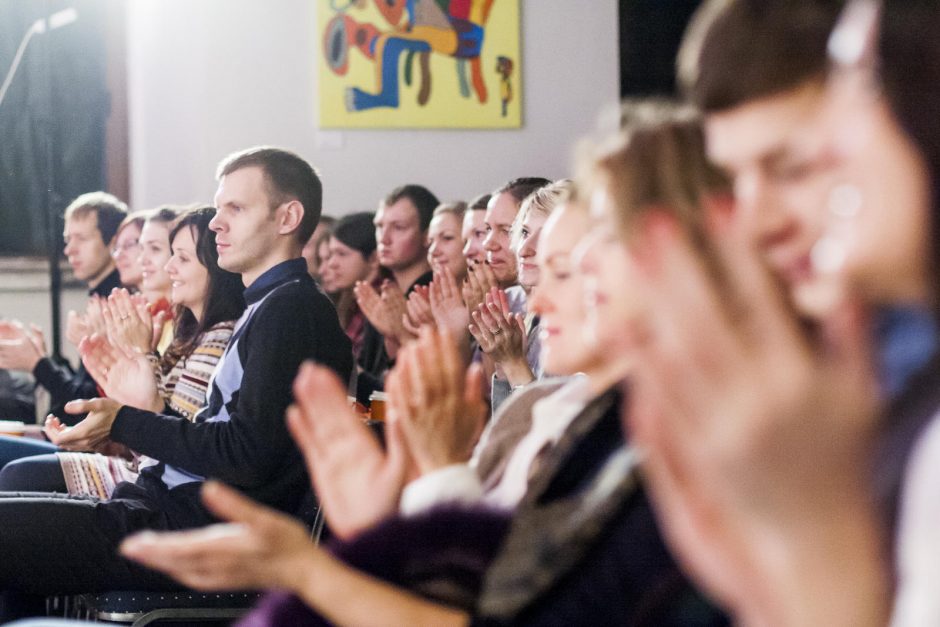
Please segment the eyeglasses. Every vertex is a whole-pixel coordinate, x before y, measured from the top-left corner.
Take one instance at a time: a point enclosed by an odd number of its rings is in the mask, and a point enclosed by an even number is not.
[[[140,249],[140,245],[137,239],[122,243],[116,246],[110,251],[112,256],[116,257],[123,253],[132,253]]]

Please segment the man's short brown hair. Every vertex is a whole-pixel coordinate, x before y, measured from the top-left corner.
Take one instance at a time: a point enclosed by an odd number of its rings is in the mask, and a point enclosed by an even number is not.
[[[421,185],[415,184],[406,184],[394,189],[382,200],[382,204],[387,207],[392,205],[402,199],[408,199],[416,209],[418,214],[419,224],[421,231],[427,231],[435,208],[441,203],[438,199],[428,188]]]
[[[83,194],[79,196],[69,204],[64,213],[64,220],[75,218],[81,219],[94,214],[97,219],[97,228],[100,233],[102,240],[106,245],[110,243],[122,222],[127,215],[128,209],[127,205],[116,197],[103,191],[96,191]]]
[[[677,61],[680,86],[686,97],[705,113],[727,110],[751,101],[785,92],[815,79],[824,80],[827,68],[827,41],[844,4],[844,0],[708,0],[694,15],[683,41]]]
[[[503,193],[511,194],[517,205],[521,205],[522,201],[533,192],[552,183],[549,179],[541,177],[520,177],[507,182],[493,192],[491,196],[496,196]]]
[[[297,241],[303,244],[309,240],[319,221],[322,209],[322,183],[315,169],[305,160],[295,153],[284,149],[263,146],[251,148],[228,155],[220,164],[217,171],[217,179],[247,167],[259,167],[264,174],[266,191],[272,210],[286,202],[297,200],[304,207],[303,216],[296,232]]]

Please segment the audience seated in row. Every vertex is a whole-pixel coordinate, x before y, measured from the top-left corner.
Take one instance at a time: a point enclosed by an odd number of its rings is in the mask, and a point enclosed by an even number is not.
[[[55,444],[68,450],[95,451],[116,442],[158,462],[143,469],[135,483],[119,483],[109,500],[79,499],[55,493],[25,497],[12,493],[0,494],[0,528],[5,529],[0,547],[0,590],[39,594],[104,590],[119,587],[165,589],[174,586],[168,579],[124,561],[114,550],[127,533],[141,529],[182,529],[207,525],[215,519],[198,501],[205,476],[217,477],[274,508],[295,512],[310,488],[299,453],[289,437],[282,415],[290,401],[290,385],[302,361],[311,359],[332,369],[344,381],[351,376],[352,358],[349,342],[338,323],[334,309],[314,283],[299,252],[314,230],[319,214],[323,188],[314,170],[296,154],[273,148],[257,148],[232,155],[220,164],[217,211],[211,221],[220,268],[241,275],[246,306],[212,377],[207,402],[194,421],[125,405],[108,397],[67,403],[66,411],[89,413],[77,426],[67,427],[56,419],[47,420],[46,432]]]
[[[702,599],[705,594],[744,624],[933,625],[940,617],[935,593],[938,423],[935,299],[937,129],[940,8],[897,0],[787,1],[710,0],[697,14],[680,53],[681,83],[700,114],[662,103],[629,104],[620,112],[620,128],[583,149],[575,194],[540,227],[527,209],[541,193],[532,188],[510,207],[502,189],[488,201],[485,263],[474,264],[471,236],[464,242],[470,270],[463,286],[448,264],[438,264],[427,290],[410,290],[413,279],[357,290],[362,311],[385,332],[380,344],[390,350],[385,450],[347,406],[343,377],[306,365],[297,377],[288,420],[336,538],[326,551],[311,544],[301,523],[250,499],[262,494],[221,475],[248,495],[210,483],[202,494],[213,515],[239,524],[144,535],[125,541],[123,553],[200,589],[277,587],[245,624],[525,623],[720,624],[727,619]],[[491,342],[521,320],[541,316],[543,367],[586,371],[570,381],[533,383],[534,368],[487,425],[482,381],[493,371],[514,385]],[[465,331],[441,312],[472,314],[481,364],[471,364]],[[526,287],[525,311],[512,311],[505,290]],[[567,331],[580,317],[586,329],[576,337]],[[510,241],[509,226],[515,220],[521,236]]]
[[[543,384],[510,401],[490,437],[501,438],[508,464],[488,475],[502,486],[491,492],[491,503],[515,509],[508,511],[475,506],[423,510],[407,518],[389,518],[405,475],[439,469],[454,461],[441,452],[468,454],[485,408],[480,395],[478,365],[466,376],[456,343],[447,332],[428,331],[403,349],[386,385],[389,396],[388,452],[384,454],[343,402],[341,383],[321,369],[305,368],[294,386],[299,405],[289,415],[292,431],[302,445],[330,526],[344,542],[332,546],[332,556],[311,544],[297,525],[216,485],[206,495],[219,515],[243,524],[186,534],[140,537],[125,544],[125,553],[172,573],[188,584],[206,587],[278,587],[297,592],[297,599],[281,594],[269,598],[246,624],[357,624],[384,623],[465,624],[468,619],[487,624],[599,622],[700,625],[722,624],[724,619],[684,581],[662,542],[639,474],[639,453],[622,439],[621,416],[629,390],[618,383],[637,368],[628,333],[636,308],[634,294],[621,283],[633,264],[623,242],[613,243],[612,213],[683,210],[689,188],[706,204],[710,194],[727,192],[727,184],[705,164],[703,135],[695,115],[655,111],[637,116],[633,126],[591,159],[600,189],[624,180],[655,178],[658,183],[608,207],[596,233],[582,210],[570,205],[549,221],[539,253],[540,272],[551,277],[543,294],[538,286],[532,297],[554,332],[545,341],[546,358],[559,369],[584,367],[590,374],[563,386]],[[580,329],[584,316],[580,272],[591,273],[596,299],[604,304],[588,344]],[[544,386],[555,393],[542,399],[544,413],[524,409],[533,396],[545,396]],[[681,214],[688,230],[702,229],[695,215]],[[520,439],[525,422],[543,427]],[[590,240],[578,253],[571,252],[583,235]],[[503,439],[496,430],[517,420]],[[225,545],[213,539],[227,533]]]
[[[206,405],[209,381],[232,335],[234,322],[244,310],[243,287],[239,276],[218,268],[214,233],[208,226],[215,214],[214,208],[203,207],[184,212],[174,223],[168,235],[173,253],[165,268],[172,285],[170,299],[174,306],[175,333],[171,344],[162,355],[141,351],[121,341],[117,329],[138,312],[126,293],[113,294],[105,306],[109,313],[105,317],[107,333],[84,338],[79,345],[86,366],[107,397],[128,405],[179,416],[193,421],[198,410]],[[58,452],[52,456],[34,453],[35,443],[20,439],[25,448],[22,458],[8,463],[0,469],[0,492],[66,492],[72,495],[85,495],[105,499],[110,497],[117,482],[136,481],[139,469],[154,462],[139,457],[131,450],[107,457],[99,454]],[[144,329],[150,326],[148,321],[141,321]]]

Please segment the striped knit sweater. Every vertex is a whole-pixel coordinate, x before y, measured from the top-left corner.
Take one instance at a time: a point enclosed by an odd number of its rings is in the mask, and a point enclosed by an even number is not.
[[[160,394],[170,412],[192,421],[197,411],[206,405],[210,379],[233,334],[235,321],[225,321],[215,325],[205,332],[193,352],[185,358],[178,361],[169,372],[162,376],[158,357],[154,354],[150,356]],[[153,464],[153,460],[145,458],[136,459],[131,462],[118,457],[110,457],[93,453],[77,453],[59,452],[58,456],[70,495],[94,496],[103,499],[109,498],[118,482],[136,480],[138,463],[142,466]]]
[[[197,411],[206,405],[207,393],[210,379],[231,338],[234,327],[234,321],[226,321],[216,324],[204,333],[194,351],[187,357],[178,361],[166,375],[157,377],[159,391],[171,412],[192,421]]]

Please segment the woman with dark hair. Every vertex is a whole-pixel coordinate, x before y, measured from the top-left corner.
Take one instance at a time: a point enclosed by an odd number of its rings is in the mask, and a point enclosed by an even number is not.
[[[192,419],[196,411],[204,405],[209,378],[230,337],[234,319],[238,319],[245,307],[243,296],[244,287],[240,275],[223,270],[219,266],[214,232],[209,228],[209,223],[216,213],[214,208],[206,206],[188,212],[177,221],[170,232],[173,253],[165,268],[171,280],[171,300],[173,304],[175,327],[174,338],[160,359],[163,388],[162,396],[172,400],[165,405],[171,412]],[[155,411],[165,412],[165,408],[157,402]],[[197,369],[201,371],[201,376],[197,376]]]
[[[370,212],[360,212],[345,216],[336,222],[329,238],[329,257],[323,272],[328,281],[324,283],[324,289],[332,292],[340,323],[352,342],[354,357],[361,366],[359,359],[362,348],[366,321],[357,304],[353,290],[357,282],[362,281],[372,282],[378,275],[378,264],[376,250],[375,229],[373,223],[374,214]]]
[[[176,332],[172,342],[162,356],[115,347],[105,337],[95,336],[84,339],[80,346],[83,362],[107,395],[128,405],[177,415],[193,420],[198,409],[205,405],[209,379],[232,334],[234,322],[244,309],[243,286],[239,276],[219,268],[214,232],[208,226],[216,210],[211,207],[201,207],[182,214],[169,231],[172,253],[165,265],[171,288],[170,294],[176,313]],[[136,478],[137,460],[130,464],[122,457],[109,457],[97,454],[60,452],[53,455],[25,457],[7,464],[0,472],[0,491],[64,492],[107,498],[119,481],[132,481]]]

